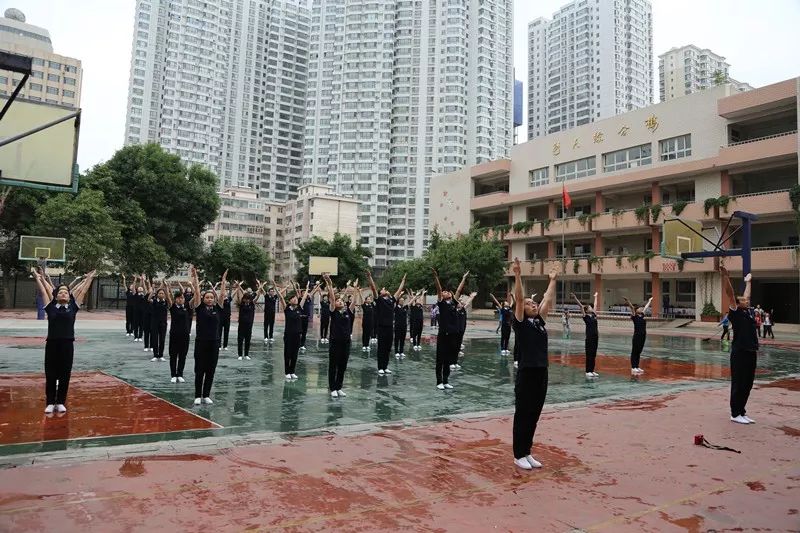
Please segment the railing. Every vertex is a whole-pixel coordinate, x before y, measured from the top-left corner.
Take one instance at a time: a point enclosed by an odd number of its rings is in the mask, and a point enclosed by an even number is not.
[[[792,245],[788,246],[784,246],[762,247],[751,247],[751,251],[764,251],[787,250],[797,250],[800,246],[796,245]]]
[[[735,198],[752,197],[771,194],[776,194],[780,193],[789,192],[791,189],[781,189],[777,190],[765,191],[760,192],[741,194],[735,195],[731,195],[731,198]]]
[[[767,136],[730,143],[728,143],[728,147],[736,146],[764,140],[786,136],[796,134],[798,130],[792,130],[790,131],[784,132]]]

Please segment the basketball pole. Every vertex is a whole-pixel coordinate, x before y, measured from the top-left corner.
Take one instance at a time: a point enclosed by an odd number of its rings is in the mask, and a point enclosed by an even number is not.
[[[566,274],[566,267],[567,259],[565,245],[565,222],[566,208],[564,202],[564,196],[562,193],[562,237],[561,241],[562,247],[562,254],[563,258],[562,263],[562,274]],[[565,296],[566,282],[562,277],[562,289],[561,293],[562,299],[562,311],[566,306],[566,300]]]

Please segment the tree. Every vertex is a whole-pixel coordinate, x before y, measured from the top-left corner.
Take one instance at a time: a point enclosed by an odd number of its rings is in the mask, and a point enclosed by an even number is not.
[[[59,194],[51,197],[36,209],[36,222],[32,230],[35,235],[66,238],[65,252],[67,259],[65,269],[75,274],[87,272],[96,268],[102,272],[104,265],[110,266],[110,261],[116,254],[122,243],[121,224],[112,218],[110,209],[106,204],[103,192],[83,189],[76,197],[71,194]]]
[[[44,191],[19,187],[12,187],[5,201],[4,208],[0,216],[0,267],[6,276],[27,270],[26,266],[18,260],[19,242],[19,235],[32,235],[36,218],[35,214],[38,207],[47,201],[52,194]]]
[[[713,79],[714,85],[718,86],[727,83],[728,79],[727,75],[723,72],[719,70],[716,70],[713,75]]]
[[[187,168],[177,156],[166,152],[156,144],[123,147],[109,160],[91,169],[81,181],[81,189],[102,191],[114,217],[121,224],[123,241],[116,258],[120,269],[126,272],[144,272],[150,274],[169,272],[184,263],[197,261],[203,253],[202,233],[218,214],[220,202],[217,192],[217,178],[211,171],[197,165]]]
[[[270,263],[265,251],[254,243],[242,241],[235,241],[228,238],[220,238],[214,242],[199,264],[205,271],[205,277],[210,281],[219,279],[225,270],[229,270],[228,279],[233,280],[245,281],[248,286],[254,287],[257,279],[265,280]]]
[[[369,268],[367,258],[372,257],[372,253],[358,242],[352,243],[351,236],[335,233],[332,239],[328,241],[320,237],[314,237],[299,246],[294,252],[299,265],[296,276],[297,283],[304,284],[308,279],[309,256],[317,256],[334,257],[338,258],[338,274],[335,281],[342,286],[348,280],[360,279],[363,283],[365,271]]]

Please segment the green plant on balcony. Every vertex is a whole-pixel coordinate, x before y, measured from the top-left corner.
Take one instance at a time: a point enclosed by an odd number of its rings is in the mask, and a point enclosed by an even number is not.
[[[790,188],[789,193],[792,209],[796,211],[800,210],[800,184],[795,184]]]
[[[597,256],[590,256],[587,261],[588,261],[588,264],[593,271],[596,266],[597,270],[597,271],[602,272],[602,258]]]
[[[515,223],[512,227],[514,232],[519,233],[525,233],[527,234],[534,225],[534,221],[524,221]]]
[[[491,232],[492,228],[487,226],[488,227],[478,227],[477,230],[480,235],[484,236],[488,235],[488,234],[490,230]]]
[[[587,213],[581,213],[577,218],[578,221],[581,226],[585,228],[588,220],[589,220],[589,214]]]
[[[615,225],[619,224],[618,223],[619,218],[624,214],[624,210],[615,208],[610,211]]]
[[[496,225],[494,228],[495,233],[501,236],[502,236],[509,232],[512,228],[513,227],[509,224],[504,224],[500,225]]]
[[[574,259],[573,262],[573,273],[578,275],[580,266],[579,262],[579,259]]]
[[[622,261],[623,257],[621,255],[617,255],[616,258],[615,263],[616,261],[616,266],[621,269],[622,267]]]
[[[672,204],[672,214],[676,216],[679,216],[682,211],[683,211],[688,204],[688,202],[683,200],[678,200]]]
[[[706,302],[701,312],[701,316],[715,317],[719,318],[720,312],[716,308],[712,302]]]
[[[637,207],[634,211],[635,216],[637,221],[641,224],[646,224],[647,222],[648,215],[650,211],[650,206],[646,204],[642,204],[644,205]]]
[[[634,253],[635,254],[630,254],[627,259],[629,263],[633,268],[637,272],[639,267],[638,262],[639,260],[646,258],[646,254],[642,254]]]
[[[545,231],[549,229],[551,224],[552,224],[553,220],[549,218],[542,220],[543,231],[544,229]]]
[[[706,198],[703,205],[704,207],[704,211],[705,215],[708,215],[712,208],[717,207],[718,207],[718,202],[717,198]]]
[[[652,222],[657,222],[658,219],[662,211],[662,208],[661,204],[653,204],[650,208],[651,218]]]
[[[736,200],[727,195],[723,195],[717,198],[717,204],[726,214],[728,211],[728,206],[731,200],[735,201]]]

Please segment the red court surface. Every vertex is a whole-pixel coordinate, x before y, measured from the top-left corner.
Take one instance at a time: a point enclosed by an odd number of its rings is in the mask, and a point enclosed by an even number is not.
[[[219,426],[114,377],[100,372],[76,372],[71,377],[66,414],[44,415],[44,374],[0,374],[0,445],[27,443],[56,440],[215,428]]]
[[[533,454],[545,464],[541,470],[526,472],[513,467],[511,453],[511,417],[498,415],[409,428],[385,426],[371,433],[297,438],[289,442],[222,448],[181,455],[158,455],[22,466],[4,471],[0,477],[0,529],[14,532],[50,530],[57,523],[60,531],[400,531],[630,531],[634,532],[800,530],[800,401],[795,380],[785,380],[773,386],[754,389],[748,408],[757,425],[740,425],[729,422],[726,387],[681,392],[666,396],[547,411],[540,423]],[[741,450],[741,455],[693,445],[693,435],[703,433],[709,441]]]

